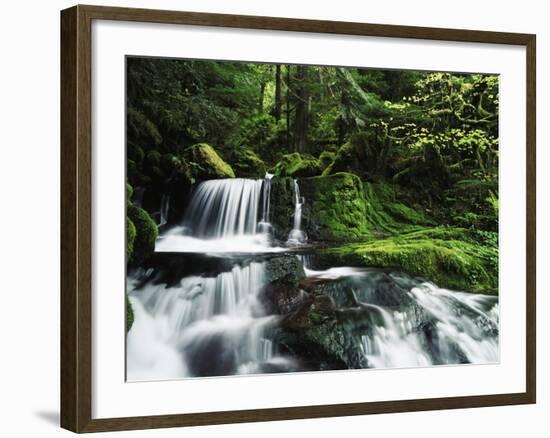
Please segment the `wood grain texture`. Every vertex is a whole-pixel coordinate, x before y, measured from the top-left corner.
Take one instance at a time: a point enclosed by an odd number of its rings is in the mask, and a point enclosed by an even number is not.
[[[297,419],[490,406],[534,403],[536,399],[536,246],[536,150],[536,81],[535,77],[536,41],[535,35],[495,32],[310,20],[282,18],[87,6],[76,6],[61,12],[61,427],[77,432],[88,432]],[[522,393],[377,402],[186,414],[100,419],[92,419],[92,226],[91,67],[91,20],[111,20],[304,32],[499,44],[525,45],[527,53],[527,136],[526,140],[527,156],[527,281],[526,288],[527,310],[526,391]]]

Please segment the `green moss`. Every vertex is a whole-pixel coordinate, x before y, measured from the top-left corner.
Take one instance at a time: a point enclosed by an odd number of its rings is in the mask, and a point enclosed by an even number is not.
[[[310,155],[296,152],[294,153],[284,155],[271,171],[276,176],[305,177],[310,177],[320,175],[322,171],[321,161]]]
[[[133,254],[134,248],[134,243],[136,235],[136,229],[134,224],[128,217],[127,220],[127,228],[126,226],[127,234],[127,251],[126,249],[127,260],[131,260]]]
[[[235,174],[231,166],[221,158],[213,147],[205,143],[199,143],[191,147],[191,154],[194,162],[196,162],[200,168],[199,171],[199,178],[204,179],[235,178]]]
[[[372,183],[366,182],[364,185],[367,221],[371,230],[379,234],[396,234],[413,231],[420,227],[418,226],[433,225],[433,222],[429,219],[419,210],[414,209],[406,205],[400,201],[395,187],[384,183]]]
[[[403,270],[413,275],[421,276],[443,287],[479,293],[498,293],[498,246],[493,243],[482,242],[465,229],[445,227],[438,227],[431,229],[426,229],[390,238],[346,245],[322,251],[325,256],[336,258],[342,263],[365,266],[392,267]]]
[[[301,179],[299,180],[301,195],[305,197],[306,202],[303,211],[303,220],[308,233],[313,240],[326,240],[331,241],[360,239],[369,236],[370,232],[366,218],[366,205],[363,192],[363,186],[361,180],[355,175],[348,173],[339,173],[328,176],[321,176]]]
[[[286,240],[293,225],[294,203],[294,185],[292,177],[273,177],[271,181],[271,222],[276,239]]]
[[[127,202],[131,202],[131,201],[133,194],[133,187],[129,184],[127,182],[126,187],[126,198]]]
[[[321,164],[322,169],[324,170],[329,166],[332,164],[336,157],[336,153],[335,152],[324,150],[319,156],[319,160]]]
[[[331,164],[326,167],[323,172],[323,176],[327,176],[335,173],[349,171],[352,164],[355,160],[354,155],[354,151],[352,145],[348,142],[341,146],[338,150]]]
[[[300,190],[306,201],[303,210],[303,222],[306,232],[313,240],[346,241],[358,240],[367,237],[382,236],[413,231],[433,223],[421,211],[413,209],[400,201],[395,190],[392,186],[382,183],[364,183],[354,174],[342,172],[330,175],[299,179]]]
[[[133,324],[134,320],[134,314],[132,306],[127,296],[126,301],[126,331],[128,332],[131,328]]]
[[[232,167],[236,175],[236,176],[246,178],[263,178],[265,175],[267,170],[264,162],[256,153],[251,150],[246,150],[242,152],[234,154],[232,161]]]
[[[137,263],[139,263],[146,259],[154,252],[155,244],[158,234],[158,229],[156,224],[146,211],[131,204],[128,204],[127,209],[127,214],[130,221],[134,224],[136,233],[133,242],[133,251],[130,261]]]

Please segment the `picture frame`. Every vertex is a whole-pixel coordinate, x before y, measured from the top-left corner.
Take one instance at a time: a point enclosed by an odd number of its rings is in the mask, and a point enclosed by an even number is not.
[[[536,35],[527,34],[310,20],[283,18],[90,6],[78,5],[61,12],[61,427],[77,433],[298,419],[525,404],[536,402],[536,133]],[[94,356],[93,315],[96,310],[93,297],[94,261],[93,187],[92,182],[95,172],[93,151],[94,123],[92,73],[95,67],[92,24],[99,21],[199,27],[207,30],[212,28],[301,33],[312,35],[384,38],[392,41],[401,39],[459,43],[477,43],[498,46],[517,46],[525,50],[525,176],[525,286],[523,291],[525,302],[525,321],[524,392],[420,398],[325,404],[192,412],[95,418],[93,414]],[[123,144],[111,146],[124,148]]]

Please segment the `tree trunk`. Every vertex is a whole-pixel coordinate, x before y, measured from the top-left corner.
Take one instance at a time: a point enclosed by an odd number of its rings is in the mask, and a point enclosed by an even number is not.
[[[286,70],[286,133],[287,147],[290,147],[291,141],[290,121],[291,103],[290,93],[291,71],[290,73],[291,68],[290,65],[287,65]]]
[[[263,111],[263,106],[265,91],[266,83],[262,81],[262,82],[260,85],[259,104],[259,112],[262,113]]]
[[[307,151],[308,104],[307,88],[305,83],[306,79],[306,67],[302,66],[297,66],[296,80],[297,82],[296,93],[295,91],[297,101],[296,105],[294,129],[295,137],[295,151],[303,153]]]
[[[281,109],[282,105],[281,92],[281,65],[277,64],[275,67],[275,95],[274,114],[275,120],[279,121],[281,117]]]

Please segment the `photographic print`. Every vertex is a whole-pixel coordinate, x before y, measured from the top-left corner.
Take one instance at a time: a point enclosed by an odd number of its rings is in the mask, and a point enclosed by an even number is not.
[[[498,239],[499,77],[491,74],[393,70],[370,68],[136,57],[126,57],[126,255],[127,259],[126,376],[130,382],[234,375],[499,363]]]

